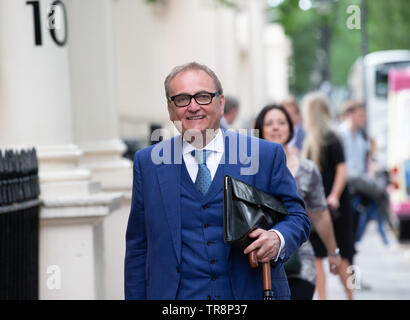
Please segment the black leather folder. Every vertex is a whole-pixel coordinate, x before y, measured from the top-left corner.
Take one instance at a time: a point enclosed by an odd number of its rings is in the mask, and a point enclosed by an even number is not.
[[[242,181],[227,175],[224,178],[223,214],[224,220],[224,241],[229,244],[238,245],[244,250],[253,240],[246,236],[255,229],[260,228],[267,230],[272,228],[278,221],[288,213],[287,209],[283,203],[278,198]]]

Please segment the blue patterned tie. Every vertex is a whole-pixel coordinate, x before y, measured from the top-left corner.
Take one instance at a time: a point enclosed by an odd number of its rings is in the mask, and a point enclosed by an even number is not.
[[[195,184],[198,190],[205,196],[212,182],[212,179],[210,171],[206,165],[206,150],[202,150],[202,151],[197,150],[196,152],[193,151],[194,154],[199,166],[198,169],[198,173],[196,179]]]

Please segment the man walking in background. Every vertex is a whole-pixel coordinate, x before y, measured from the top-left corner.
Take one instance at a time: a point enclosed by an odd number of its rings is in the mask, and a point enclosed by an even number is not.
[[[306,134],[302,124],[303,123],[301,114],[300,113],[297,101],[292,95],[286,99],[282,101],[281,105],[286,109],[290,116],[292,121],[294,130],[293,134],[293,138],[289,142],[287,146],[290,150],[296,151],[297,154],[302,150],[303,144]]]
[[[225,96],[225,102],[224,113],[220,121],[220,128],[226,130],[232,125],[237,117],[239,110],[239,101],[235,98],[231,96]]]

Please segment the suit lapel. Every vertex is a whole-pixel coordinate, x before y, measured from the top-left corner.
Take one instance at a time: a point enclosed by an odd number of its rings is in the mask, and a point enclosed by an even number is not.
[[[180,197],[181,189],[181,170],[182,166],[179,161],[174,162],[174,159],[182,159],[182,150],[179,145],[179,143],[175,143],[176,147],[173,142],[171,150],[175,151],[173,154],[171,164],[163,164],[159,165],[157,171],[162,200],[172,237],[174,247],[178,262],[181,262],[181,217],[180,213],[181,209]],[[179,139],[173,139],[171,140],[177,142]]]
[[[224,144],[225,152],[223,157],[224,163],[224,176],[229,175],[237,179],[241,180],[250,184],[252,184],[252,180],[253,176],[251,175],[241,175],[241,170],[240,170],[243,166],[240,162],[239,152],[246,152],[246,150],[239,150],[240,146],[239,141],[239,134],[229,131],[224,131]]]

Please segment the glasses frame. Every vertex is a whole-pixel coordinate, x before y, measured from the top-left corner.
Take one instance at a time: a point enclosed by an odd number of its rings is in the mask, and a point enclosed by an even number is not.
[[[183,108],[189,106],[191,103],[193,97],[197,104],[202,105],[208,105],[212,103],[214,97],[217,97],[221,95],[220,91],[214,92],[201,91],[193,95],[187,94],[180,94],[170,97],[168,97],[168,101],[172,101],[177,108]],[[199,103],[196,98],[197,94],[198,96],[200,94],[207,94],[211,95],[211,99],[209,103]],[[177,105],[175,102],[175,98],[179,97],[180,96],[187,96],[190,98],[188,103],[186,105],[182,106]]]

